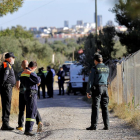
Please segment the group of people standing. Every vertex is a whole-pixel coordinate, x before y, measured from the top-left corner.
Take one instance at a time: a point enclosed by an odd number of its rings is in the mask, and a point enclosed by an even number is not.
[[[55,72],[55,70],[49,66],[47,68],[47,72],[46,69],[45,71],[43,67],[38,69],[38,73],[37,74],[41,79],[41,83],[38,88],[38,98],[40,98],[40,88],[42,88],[42,94],[43,98],[46,98],[45,95],[46,94],[45,90],[45,86],[47,86],[47,92],[48,96],[47,98],[53,98],[53,87]],[[64,72],[63,67],[60,67],[60,68],[57,74],[58,78],[58,79],[59,94],[58,95],[64,95],[64,84],[65,78],[64,80],[65,74],[65,70]],[[62,90],[62,94],[61,93]]]
[[[47,68],[47,72],[46,69],[45,71],[43,67],[38,69],[38,73],[37,74],[41,79],[41,83],[38,88],[38,97],[40,100],[40,86],[42,88],[42,92],[43,98],[46,98],[45,94],[46,94],[45,89],[45,84],[47,87],[47,91],[48,97],[47,98],[53,98],[53,85],[55,73],[54,69],[50,69],[52,68],[49,66]]]
[[[0,90],[2,105],[2,125],[1,130],[14,130],[14,128],[9,126],[9,119],[11,107],[11,104],[12,90],[16,83],[16,88],[19,89],[19,108],[18,123],[18,127],[15,128],[18,130],[23,131],[24,114],[25,106],[26,108],[26,117],[25,130],[24,134],[32,136],[36,134],[32,131],[35,119],[38,126],[37,132],[41,132],[42,130],[42,126],[43,126],[41,117],[39,112],[37,109],[37,92],[40,99],[40,87],[42,87],[42,94],[44,99],[45,97],[45,84],[47,87],[48,98],[53,98],[53,84],[54,80],[55,72],[50,66],[47,67],[47,71],[44,70],[44,68],[39,68],[39,71],[36,75],[35,71],[37,68],[37,64],[35,61],[31,61],[29,64],[27,60],[23,60],[21,64],[22,69],[23,70],[18,73],[16,78],[12,67],[13,63],[14,65],[15,57],[13,53],[9,53],[5,54],[5,60],[0,67],[0,79],[1,77],[0,86]],[[64,85],[63,87],[64,81],[64,77],[63,70],[61,67],[60,70],[57,75],[58,75],[58,83],[60,88],[60,90],[62,87],[63,93],[64,96]],[[60,91],[59,89],[59,95],[61,95],[61,90]]]
[[[9,119],[11,107],[11,104],[12,90],[15,84],[16,84],[16,86],[19,90],[19,108],[18,125],[19,125],[16,129],[23,131],[24,111],[26,105],[26,119],[25,130],[24,134],[32,136],[36,134],[32,132],[33,127],[35,118],[37,121],[38,126],[38,130],[36,131],[41,131],[42,127],[42,124],[40,115],[38,111],[37,110],[37,94],[36,94],[41,81],[40,77],[39,77],[34,73],[37,67],[37,63],[33,61],[30,62],[29,65],[27,60],[22,61],[22,62],[21,66],[23,70],[18,74],[17,79],[17,83],[16,80],[15,75],[12,67],[13,63],[14,65],[15,57],[13,53],[6,53],[5,56],[5,60],[0,67],[0,76],[1,80],[0,85],[0,90],[2,105],[2,125],[1,130],[6,130],[10,131],[15,129],[14,128],[10,126],[9,125]]]
[[[39,73],[38,74],[34,73],[37,68],[37,64],[35,61],[31,61],[28,65],[28,60],[23,60],[21,64],[22,69],[23,70],[18,73],[17,78],[16,80],[15,78],[14,69],[13,71],[12,65],[14,64],[15,58],[14,54],[12,53],[8,53],[6,54],[5,55],[5,60],[0,67],[0,90],[2,105],[2,125],[1,130],[14,130],[14,128],[10,127],[9,124],[9,119],[11,107],[11,104],[12,90],[15,84],[16,84],[16,86],[19,90],[19,108],[18,123],[18,127],[15,128],[18,130],[23,131],[24,111],[26,105],[26,117],[25,130],[24,134],[32,136],[36,134],[32,131],[35,119],[38,126],[37,132],[41,132],[43,124],[42,123],[41,117],[38,110],[37,109],[37,92],[40,98],[40,93],[38,89],[41,85],[42,89],[43,96],[45,99],[45,84],[47,85],[48,93],[48,98],[53,98],[53,84],[55,73],[51,68],[49,65],[46,72],[43,68],[39,69]],[[89,78],[87,89],[87,97],[90,98],[92,97],[93,102],[92,105],[91,126],[85,130],[95,130],[97,129],[97,125],[99,110],[99,105],[101,105],[103,121],[104,122],[104,126],[103,130],[108,130],[109,128],[109,120],[108,107],[109,99],[108,95],[107,86],[108,82],[107,81],[109,73],[109,69],[108,67],[104,65],[102,56],[97,54],[94,58],[95,67],[92,68],[90,73]],[[64,73],[62,66],[57,74],[58,78],[59,92],[59,94],[57,95],[64,95],[64,81],[65,71]],[[61,93],[61,88],[62,90],[62,94]],[[92,93],[91,95],[89,94]]]

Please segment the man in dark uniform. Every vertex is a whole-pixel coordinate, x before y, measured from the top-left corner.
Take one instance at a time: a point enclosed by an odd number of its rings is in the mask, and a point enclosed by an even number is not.
[[[48,73],[47,71],[46,82],[47,88],[48,98],[53,98],[53,74],[51,70],[51,68],[49,65],[47,68]]]
[[[40,77],[39,77],[33,72],[35,71],[37,67],[37,63],[33,61],[32,60],[29,64],[29,70],[27,69],[24,70],[21,74],[20,80],[24,88],[25,86],[26,90],[24,94],[24,95],[26,102],[26,119],[25,130],[24,134],[27,135],[29,135],[32,136],[36,134],[33,132],[32,131],[33,127],[37,112],[37,96],[38,86],[39,86],[41,81]]]
[[[9,119],[11,107],[11,100],[12,94],[12,90],[16,82],[15,77],[14,71],[12,67],[13,63],[14,65],[15,57],[13,53],[8,53],[6,54],[5,55],[5,60],[2,65],[1,74],[1,85],[0,90],[1,88],[1,93],[2,109],[2,125],[1,130],[14,130],[14,128],[10,127],[9,124]]]
[[[90,93],[90,89],[92,92],[92,101],[93,99],[92,106],[91,122],[91,126],[86,130],[96,130],[98,118],[99,110],[99,106],[101,105],[102,112],[102,116],[104,124],[104,126],[103,130],[108,130],[109,128],[109,120],[108,105],[109,101],[107,85],[107,81],[109,73],[109,69],[103,62],[103,60],[102,55],[98,54],[97,53],[94,57],[94,59],[95,67],[92,68],[90,74],[87,89],[87,97],[90,98],[91,98]]]
[[[27,60],[23,60],[21,66],[23,70],[18,73],[17,78],[17,80],[16,85],[17,89],[21,90],[19,92],[19,108],[18,123],[18,127],[15,128],[18,130],[23,131],[24,113],[25,108],[26,104],[26,101],[24,97],[24,96],[26,89],[22,84],[20,81],[20,78],[22,73],[25,69],[29,69],[28,66],[28,62]],[[42,125],[42,120],[40,115],[38,111],[37,109],[37,111],[36,122],[38,126],[37,132],[41,132],[42,131],[42,127],[43,123]]]
[[[63,91],[62,95],[64,95],[64,79],[65,73],[62,66],[61,68],[60,66],[60,69],[57,75],[58,76],[58,80],[59,90],[59,94],[57,95],[61,95],[61,90],[62,88],[62,93]]]
[[[42,94],[44,99],[45,97],[45,79],[47,74],[47,70],[46,72],[43,67],[41,68],[39,68],[38,71],[37,75],[41,78],[41,83],[38,88],[38,97],[40,100],[40,86],[42,89]]]

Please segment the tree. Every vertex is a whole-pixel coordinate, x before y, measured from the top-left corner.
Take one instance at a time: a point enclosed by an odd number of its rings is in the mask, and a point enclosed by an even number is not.
[[[84,71],[87,72],[93,67],[94,63],[93,59],[94,57],[95,52],[96,54],[97,47],[95,42],[96,38],[93,34],[91,34],[86,38],[84,46],[84,54],[83,54],[79,56],[79,59],[80,65],[81,63],[84,67]]]
[[[20,38],[24,38],[34,40],[33,34],[29,31],[26,30],[26,28],[18,25],[15,27],[13,26],[11,29],[7,28],[6,30],[0,31],[0,37],[5,36],[9,36],[19,39]]]
[[[117,21],[119,25],[125,25],[123,26],[127,27],[128,31],[123,33],[121,32],[116,34],[119,36],[121,44],[126,46],[128,53],[133,53],[138,50],[140,49],[140,17],[140,1],[138,0],[119,0],[117,4],[115,4],[115,6],[112,10],[113,14],[114,12],[116,16],[116,21]]]
[[[1,16],[5,15],[10,12],[11,13],[12,13],[18,10],[18,8],[22,6],[23,2],[23,0],[1,0],[0,3],[0,16]]]
[[[115,43],[114,40],[113,40],[116,34],[115,28],[113,27],[105,27],[107,28],[103,28],[102,32],[101,29],[99,33],[99,38],[98,42],[102,43],[100,44],[102,45],[98,45],[99,50],[100,49],[103,56],[105,60],[106,60],[111,58],[111,54],[114,50],[113,46],[114,46]]]
[[[115,42],[115,45],[113,47],[114,51],[112,52],[111,53],[111,58],[117,59],[115,58],[121,58],[125,55],[126,55],[127,52],[126,47],[127,46],[122,46],[120,42],[121,41],[119,41]]]

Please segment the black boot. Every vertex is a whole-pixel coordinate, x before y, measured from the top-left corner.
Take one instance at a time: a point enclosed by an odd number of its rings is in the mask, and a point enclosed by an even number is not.
[[[89,126],[91,127],[86,128],[86,130],[96,130],[96,127],[95,127]]]
[[[3,126],[2,125],[1,130],[8,130],[11,131],[15,129],[9,126]]]
[[[29,132],[24,132],[25,135],[31,136],[35,136],[37,134],[35,132],[31,131]]]
[[[103,130],[109,130],[109,127],[104,127]]]

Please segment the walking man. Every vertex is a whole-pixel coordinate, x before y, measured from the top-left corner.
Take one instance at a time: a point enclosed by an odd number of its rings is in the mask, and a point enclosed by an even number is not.
[[[24,94],[24,95],[26,102],[26,119],[25,130],[24,134],[27,135],[28,135],[32,136],[36,134],[32,131],[33,127],[37,112],[37,96],[38,86],[40,85],[41,79],[34,73],[37,67],[37,63],[33,61],[32,60],[29,64],[29,70],[27,69],[24,70],[21,74],[20,80],[24,88],[26,88],[26,90]]]
[[[23,131],[24,113],[25,108],[26,104],[26,101],[24,97],[24,96],[26,89],[22,84],[20,81],[21,73],[26,69],[30,70],[29,69],[28,66],[28,62],[27,60],[23,60],[21,66],[23,70],[19,72],[17,76],[17,80],[16,85],[17,89],[19,89],[19,108],[18,123],[18,127],[15,128],[18,130]],[[42,130],[42,124],[43,126],[42,122],[41,117],[38,111],[37,109],[36,122],[38,126],[37,132],[41,132]]]
[[[49,65],[47,68],[48,73],[47,71],[46,82],[47,88],[48,98],[53,98],[53,74],[51,70],[51,68]]]
[[[90,98],[91,98],[92,95],[92,108],[91,121],[91,125],[88,129],[87,127],[86,130],[96,130],[97,126],[99,110],[99,106],[101,105],[102,112],[102,116],[104,124],[104,126],[103,130],[108,130],[109,128],[109,120],[108,105],[109,101],[107,85],[107,81],[109,73],[109,69],[103,62],[103,60],[102,55],[98,54],[97,56],[97,53],[94,57],[94,61],[95,67],[92,68],[90,74],[87,89],[87,97]],[[90,95],[90,89],[92,93],[91,97]]]
[[[58,76],[58,80],[59,90],[59,94],[57,95],[61,95],[61,88],[62,90],[62,95],[64,95],[64,80],[65,72],[63,71],[63,67],[60,67],[60,69],[57,75]]]
[[[5,54],[5,60],[2,65],[1,70],[1,88],[0,86],[1,91],[1,95],[2,109],[2,125],[1,130],[14,130],[14,128],[10,127],[9,124],[9,119],[11,107],[11,100],[12,94],[12,90],[16,82],[15,77],[14,71],[12,67],[13,63],[14,65],[15,58],[14,54],[12,52],[10,53]]]

